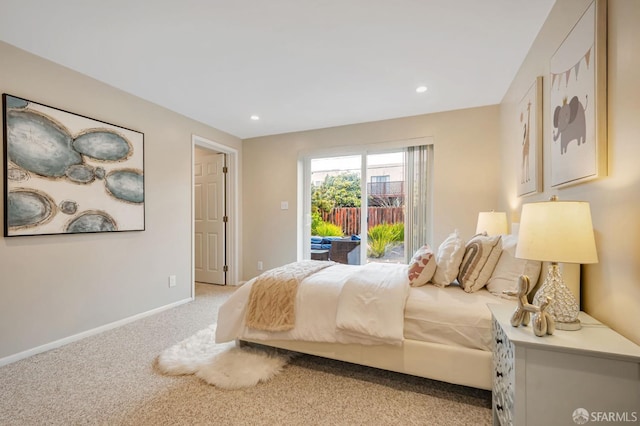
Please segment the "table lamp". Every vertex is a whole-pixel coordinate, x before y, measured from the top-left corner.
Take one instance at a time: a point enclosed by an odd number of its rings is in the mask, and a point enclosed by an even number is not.
[[[476,234],[486,232],[488,236],[506,234],[507,232],[507,220],[505,212],[499,212],[491,211],[489,212],[480,212],[478,216],[477,228],[476,229]]]
[[[534,297],[533,303],[538,306],[548,297],[553,300],[547,310],[555,320],[556,330],[577,330],[582,328],[578,319],[579,307],[574,296],[564,283],[558,266],[558,262],[588,264],[598,262],[589,204],[585,202],[573,201],[559,201],[555,196],[549,201],[524,204],[522,210],[518,241],[515,254],[516,258],[551,262],[544,282]]]

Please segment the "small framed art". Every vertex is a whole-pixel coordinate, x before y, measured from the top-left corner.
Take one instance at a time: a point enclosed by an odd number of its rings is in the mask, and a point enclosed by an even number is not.
[[[542,190],[542,174],[541,170],[542,156],[542,77],[537,77],[524,96],[518,105],[518,125],[519,130],[517,140],[519,147],[517,151],[518,179],[518,196],[523,196],[537,193]]]

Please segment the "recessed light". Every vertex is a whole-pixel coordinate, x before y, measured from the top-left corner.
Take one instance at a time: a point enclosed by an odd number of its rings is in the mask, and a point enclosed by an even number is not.
[[[251,115],[250,119],[256,121],[260,119],[261,118],[257,115]]]
[[[427,87],[425,86],[420,86],[416,88],[416,92],[419,93],[423,93],[427,91]]]

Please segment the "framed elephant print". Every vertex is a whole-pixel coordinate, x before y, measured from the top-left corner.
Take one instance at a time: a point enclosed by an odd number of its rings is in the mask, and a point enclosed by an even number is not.
[[[552,57],[550,61],[550,125],[551,133],[550,137],[551,187],[561,187],[575,184],[605,176],[607,171],[606,86],[606,1],[594,0],[589,6]]]
[[[518,182],[518,196],[532,195],[541,191],[542,183],[541,163],[542,159],[542,77],[537,77],[524,96],[518,105],[517,113],[518,115],[518,130],[516,141],[518,145],[517,154]]]

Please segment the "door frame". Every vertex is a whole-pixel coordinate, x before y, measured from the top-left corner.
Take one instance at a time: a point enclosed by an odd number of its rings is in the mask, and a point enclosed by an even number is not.
[[[238,166],[239,162],[238,150],[194,134],[192,136],[191,159],[191,259],[192,281],[192,298],[195,298],[195,237],[194,239],[195,225],[195,149],[196,146],[221,153],[227,154],[227,158],[228,172],[226,182],[227,212],[228,217],[226,238],[227,264],[229,267],[227,274],[227,285],[239,285],[240,258],[239,253],[239,200],[238,191],[239,187],[238,182],[239,170]]]

